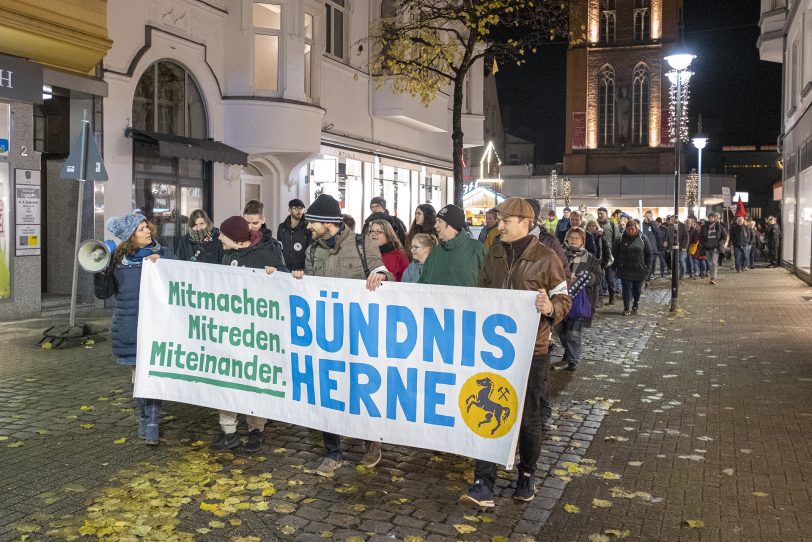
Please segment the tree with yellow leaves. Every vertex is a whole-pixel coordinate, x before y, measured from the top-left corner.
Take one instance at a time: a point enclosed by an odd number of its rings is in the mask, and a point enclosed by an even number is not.
[[[536,53],[540,45],[567,37],[569,1],[559,0],[385,0],[382,9],[383,17],[372,24],[366,41],[372,47],[371,74],[379,77],[378,82],[381,86],[391,79],[393,91],[416,96],[427,106],[440,91],[449,86],[453,88],[452,127],[455,203],[462,206],[463,173],[462,169],[463,135],[462,125],[463,91],[466,78],[476,62],[484,58],[495,73],[496,63],[515,62],[519,65],[524,64],[526,55]]]

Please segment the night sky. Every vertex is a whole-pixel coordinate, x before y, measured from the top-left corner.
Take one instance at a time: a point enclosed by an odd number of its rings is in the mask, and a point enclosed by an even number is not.
[[[757,0],[684,0],[684,36],[686,47],[697,55],[691,67],[695,74],[691,80],[691,99],[689,106],[691,135],[695,132],[697,115],[702,114],[704,132],[710,136],[710,148],[719,148],[723,145],[775,144],[780,131],[781,64],[760,61],[756,44],[759,34],[760,5]],[[566,73],[566,45],[556,44],[544,47],[521,67],[503,65],[496,76],[505,132],[537,142],[536,163],[554,163],[562,160],[564,149]]]

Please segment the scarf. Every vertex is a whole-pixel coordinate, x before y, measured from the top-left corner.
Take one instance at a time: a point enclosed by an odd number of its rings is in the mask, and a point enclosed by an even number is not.
[[[534,238],[533,234],[525,237],[511,243],[502,243],[504,246],[509,266],[513,265],[514,261],[518,260]]]
[[[323,241],[325,246],[330,249],[334,249],[336,244],[337,239],[345,229],[345,224],[342,222],[339,227],[338,232],[332,237],[328,239]]]
[[[199,230],[192,229],[189,233],[190,238],[194,244],[199,244],[210,241],[213,229],[211,226],[207,226],[205,229]]]
[[[130,266],[140,266],[144,258],[154,254],[157,254],[162,248],[160,244],[153,240],[151,244],[139,249],[134,253],[125,255],[122,259],[122,264]]]
[[[391,242],[387,242],[386,244],[380,246],[379,249],[382,254],[390,253],[391,252],[395,249],[395,245]]]

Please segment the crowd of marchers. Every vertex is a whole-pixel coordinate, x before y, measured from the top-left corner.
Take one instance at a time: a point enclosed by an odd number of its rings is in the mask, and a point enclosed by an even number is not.
[[[540,320],[533,350],[520,429],[518,473],[513,497],[528,502],[535,496],[535,472],[545,425],[551,414],[548,378],[550,370],[577,370],[581,355],[582,330],[590,325],[599,307],[615,304],[616,291],[621,290],[624,316],[638,312],[642,290],[656,277],[657,262],[662,277],[675,265],[681,277],[706,277],[715,285],[719,264],[732,247],[737,272],[751,268],[759,255],[777,266],[779,230],[771,216],[764,231],[740,217],[729,233],[714,213],[703,221],[673,217],[656,218],[648,211],[641,222],[617,210],[612,214],[600,207],[595,218],[583,206],[577,210],[564,209],[561,218],[553,211],[543,218],[537,199],[509,198],[485,213],[485,225],[476,238],[471,234],[464,210],[452,203],[437,210],[430,204],[417,205],[410,227],[388,212],[385,199],[374,197],[359,235],[353,217],[343,214],[338,200],[322,193],[308,208],[299,199],[289,201],[289,215],[277,227],[276,236],[266,227],[263,204],[255,200],[247,202],[242,215],[228,217],[216,228],[205,211],[198,209],[190,213],[187,232],[173,250],[158,243],[155,226],[139,213],[108,219],[106,227],[120,241],[107,268],[93,277],[98,298],[115,298],[112,331],[112,349],[117,362],[135,371],[138,313],[140,285],[142,264],[162,258],[263,269],[269,274],[285,272],[302,281],[311,276],[357,279],[374,292],[386,281],[533,291]],[[474,484],[460,499],[463,504],[492,508],[497,465],[477,460]],[[139,437],[152,446],[160,443],[159,425],[162,403],[159,399],[135,398]],[[233,450],[243,445],[236,412],[219,411],[220,432],[210,446],[213,451]],[[340,435],[323,432],[324,454],[316,474],[331,477],[344,463]],[[247,415],[246,452],[256,452],[262,447],[266,418]],[[382,458],[381,442],[366,442],[361,464],[372,469]],[[550,350],[555,332],[563,349],[563,360],[551,367]],[[672,247],[677,246],[679,257],[673,256]]]

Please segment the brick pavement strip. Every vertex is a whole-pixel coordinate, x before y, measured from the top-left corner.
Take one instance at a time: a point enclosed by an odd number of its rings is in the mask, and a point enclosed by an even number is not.
[[[551,430],[545,439],[539,465],[538,498],[524,506],[510,500],[515,474],[499,471],[496,508],[485,513],[459,506],[456,499],[472,480],[472,461],[461,457],[402,447],[385,447],[382,463],[372,471],[354,468],[363,446],[351,440],[347,464],[332,480],[321,479],[313,474],[321,455],[320,433],[280,423],[270,423],[260,453],[209,454],[207,447],[218,427],[211,410],[171,403],[164,414],[164,440],[158,448],[146,448],[136,437],[128,370],[112,364],[108,342],[51,352],[33,346],[46,321],[0,323],[0,540],[64,540],[86,533],[127,540],[280,540],[583,540],[612,528],[641,540],[802,540],[812,520],[809,491],[812,408],[802,400],[810,396],[809,360],[812,304],[801,301],[806,288],[781,270],[759,270],[739,276],[726,274],[717,288],[685,281],[681,311],[675,317],[665,313],[668,291],[663,287],[647,291],[638,317],[621,318],[618,306],[603,308],[593,327],[586,332],[584,359],[577,372],[554,374],[557,396]],[[682,525],[685,519],[703,520],[704,527],[695,529]],[[612,503],[610,508],[592,507],[594,497]],[[564,512],[564,503],[578,506],[580,513]]]

